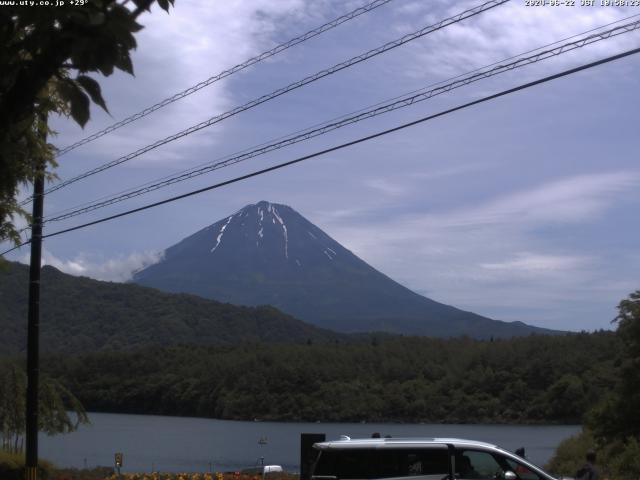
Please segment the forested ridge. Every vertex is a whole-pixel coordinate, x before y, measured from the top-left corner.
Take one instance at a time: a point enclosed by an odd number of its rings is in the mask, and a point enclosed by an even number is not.
[[[136,285],[99,281],[65,274],[52,267],[45,266],[42,270],[41,309],[41,349],[45,352],[79,353],[100,350],[122,350],[156,346],[167,346],[181,344],[215,345],[265,341],[270,342],[304,343],[309,339],[316,342],[344,339],[345,335],[318,328],[300,321],[270,306],[256,307],[243,307],[213,301],[186,294],[171,294]],[[28,282],[28,266],[6,262],[0,269],[0,354],[18,353],[26,349],[26,330]]]
[[[619,340],[611,331],[560,336],[542,336],[484,341],[461,338],[447,340],[412,337],[382,337],[359,343],[280,345],[252,344],[216,347],[188,346],[146,349],[130,352],[100,352],[75,357],[58,355],[44,358],[43,365],[46,371],[75,393],[89,411],[196,416],[226,419],[301,421],[371,421],[491,423],[580,423],[585,412],[594,405],[613,384]]]

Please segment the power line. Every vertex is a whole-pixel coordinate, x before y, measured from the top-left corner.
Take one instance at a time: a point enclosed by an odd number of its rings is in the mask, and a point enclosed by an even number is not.
[[[109,126],[81,140],[61,149],[56,153],[59,157],[77,148],[112,132],[128,124],[138,120],[166,106],[190,95],[220,80],[232,75],[314,37],[373,10],[393,0],[375,0],[369,3],[286,42],[280,44],[273,48],[229,69],[223,71],[203,81],[169,97],[139,112]]]
[[[640,20],[623,25],[564,44],[549,50],[542,51],[528,57],[521,58],[509,63],[499,64],[493,68],[486,67],[474,73],[438,87],[386,103],[378,104],[375,108],[363,111],[351,116],[346,116],[336,122],[324,124],[320,127],[294,134],[274,143],[263,145],[257,148],[205,166],[185,171],[173,176],[166,177],[162,180],[101,201],[90,203],[75,209],[67,209],[67,213],[61,213],[46,219],[46,223],[64,220],[133,198],[231,165],[316,137],[357,122],[416,104],[436,96],[475,82],[554,57],[594,43],[634,31],[640,28]]]
[[[367,60],[390,50],[456,23],[508,2],[511,0],[491,0],[480,5],[445,19],[376,48],[295,82],[226,112],[215,116],[177,133],[146,146],[134,152],[102,165],[70,179],[53,186],[44,191],[46,195],[83,179],[128,161],[154,149],[222,121],[243,111],[247,110],[320,79]]]
[[[611,56],[558,73],[499,92],[416,120],[345,143],[285,162],[225,181],[140,207],[79,225],[54,232],[43,236],[42,238],[53,237],[126,216],[208,191],[216,189],[295,164],[300,162],[336,151],[411,127],[449,114],[523,90],[582,71],[636,54],[640,52],[640,48],[635,48],[616,55]],[[29,243],[29,240],[0,254],[2,256]]]
[[[323,122],[317,123],[304,129],[276,138],[217,159],[215,163],[222,163],[223,158],[228,160],[234,155],[248,154],[272,143],[287,139],[299,134],[310,132],[311,130],[366,111],[393,101],[405,98],[408,96],[423,92],[430,88],[438,86],[490,68],[500,64],[561,43],[623,22],[640,16],[640,14],[634,14],[582,32],[509,57],[482,67],[455,76],[448,79],[436,82],[424,87],[377,103]],[[57,216],[88,206],[92,206],[105,200],[109,201],[119,197],[132,194],[145,187],[176,178],[181,176],[198,172],[202,169],[212,166],[212,162],[206,162],[197,166],[147,182],[138,186],[130,188],[64,209],[50,215]],[[26,227],[19,231],[21,233],[30,227]],[[608,32],[600,32],[603,34]]]

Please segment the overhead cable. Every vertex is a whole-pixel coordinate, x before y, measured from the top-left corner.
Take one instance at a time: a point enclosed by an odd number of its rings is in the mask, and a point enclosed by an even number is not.
[[[348,142],[282,163],[228,180],[149,204],[123,212],[45,235],[41,238],[49,238],[85,228],[143,211],[225,186],[267,173],[358,144],[423,123],[455,112],[542,84],[582,71],[636,54],[640,52],[640,48],[636,48],[573,68],[490,95],[413,121]],[[2,256],[29,243],[29,240],[0,254]]]
[[[491,68],[487,67],[449,83],[428,90],[402,97],[393,101],[377,105],[376,107],[306,131],[288,136],[274,143],[263,145],[253,150],[247,151],[214,163],[188,170],[162,180],[101,201],[97,201],[69,211],[45,218],[45,223],[64,220],[133,198],[234,164],[325,134],[329,132],[360,121],[413,105],[472,83],[557,56],[591,44],[640,29],[640,20],[638,20],[552,48],[508,63],[499,64]]]
[[[247,60],[242,63],[221,72],[211,77],[165,99],[139,112],[113,124],[89,136],[61,149],[56,153],[59,157],[77,148],[112,132],[122,127],[140,119],[166,106],[190,95],[216,82],[232,75],[260,62],[276,55],[292,47],[321,34],[372,10],[388,3],[393,0],[375,0],[367,4],[318,27]]]
[[[482,71],[509,61],[562,43],[606,28],[640,16],[640,14],[635,14],[608,23],[564,38],[481,67],[429,85],[421,88],[377,103],[323,122],[317,123],[306,128],[269,140],[218,159],[200,164],[200,165],[152,180],[140,185],[133,187],[67,208],[51,214],[50,217],[58,216],[86,206],[90,206],[105,200],[109,200],[136,192],[148,186],[195,172],[199,171],[216,163],[220,163],[224,160],[228,160],[233,156],[239,156],[280,141],[288,139],[296,135],[309,132],[314,129],[346,118],[386,104],[427,90]],[[25,227],[21,232],[30,228]]]
[[[297,81],[228,111],[206,120],[175,134],[164,138],[124,156],[83,173],[46,189],[44,194],[48,194],[81,180],[121,164],[161,146],[196,132],[282,95],[362,62],[424,36],[508,2],[511,0],[491,0],[482,4],[414,32],[338,64]]]

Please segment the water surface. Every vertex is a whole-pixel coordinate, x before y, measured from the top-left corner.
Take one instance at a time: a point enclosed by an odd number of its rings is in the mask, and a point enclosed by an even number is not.
[[[247,422],[161,416],[90,413],[91,425],[81,427],[77,432],[51,437],[40,435],[40,456],[52,461],[58,466],[82,468],[100,465],[113,466],[115,452],[122,452],[124,457],[123,472],[139,472],[155,470],[171,472],[191,471],[196,472],[232,470],[259,464],[263,456],[265,463],[279,464],[291,471],[299,471],[300,433],[325,433],[328,439],[335,439],[344,434],[356,438],[368,437],[374,432],[397,437],[458,437],[489,442],[510,450],[525,446],[527,458],[541,466],[549,460],[558,444],[564,439],[579,432],[580,426],[463,425],[417,424],[305,423]],[[266,440],[265,444],[258,443],[261,438]]]

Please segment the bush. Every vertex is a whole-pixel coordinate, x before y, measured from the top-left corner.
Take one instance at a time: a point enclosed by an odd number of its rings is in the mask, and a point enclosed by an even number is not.
[[[618,446],[613,446],[609,449],[612,453],[609,463],[613,477],[623,479],[636,479],[640,477],[640,443],[636,438],[631,438],[623,445]]]
[[[573,477],[578,469],[585,463],[585,455],[587,451],[594,450],[597,454],[596,468],[600,474],[600,478],[605,478],[611,480],[637,480],[640,476],[640,442],[634,438],[628,438],[624,441],[620,441],[599,445],[590,431],[585,429],[581,433],[562,442],[558,447],[554,456],[545,468],[557,476],[564,475]]]
[[[554,455],[545,468],[551,473],[557,476],[569,476],[573,477],[578,469],[585,463],[585,454],[590,450],[596,450],[595,445],[595,440],[591,432],[584,429],[581,433],[570,437],[559,444]]]
[[[23,480],[25,477],[25,458],[23,454],[15,454],[6,452],[0,450],[0,479],[5,480]],[[39,473],[38,478],[44,480],[51,478],[51,474],[53,470],[52,464],[46,461],[39,461]]]
[[[104,480],[114,475],[114,469],[111,467],[97,467],[90,469],[76,469],[72,468],[58,469],[54,470],[51,480]]]

